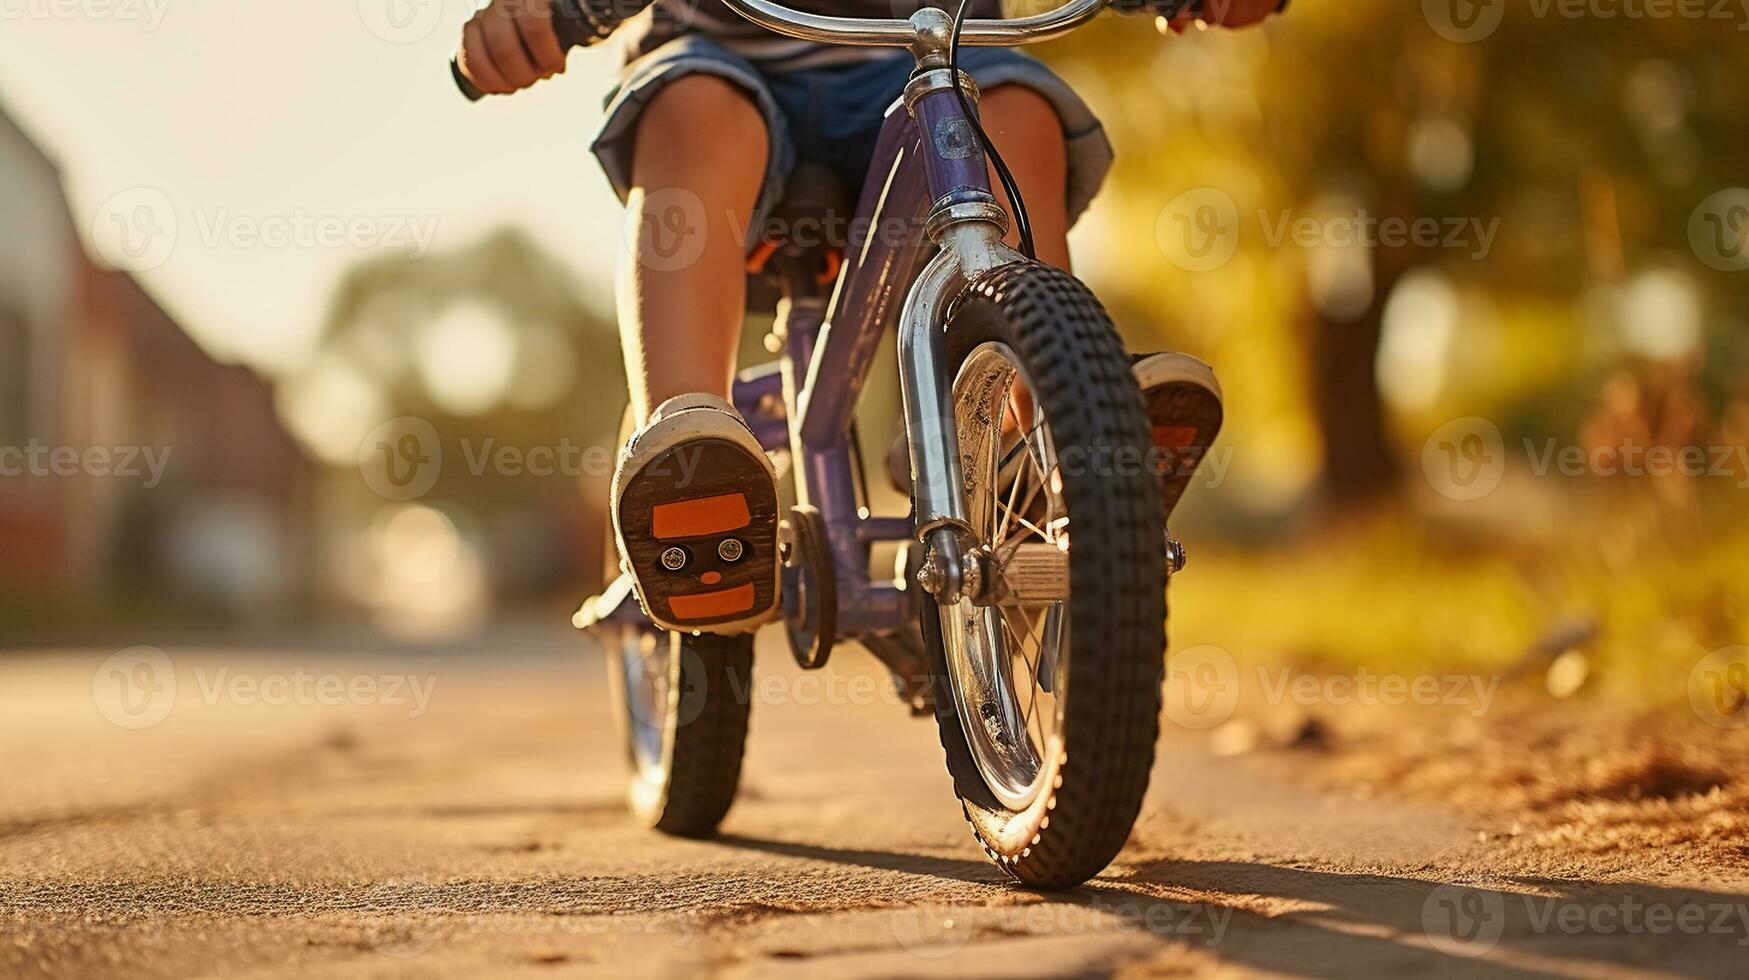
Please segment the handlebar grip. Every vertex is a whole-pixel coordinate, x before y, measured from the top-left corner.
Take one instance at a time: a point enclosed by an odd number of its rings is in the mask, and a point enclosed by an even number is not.
[[[462,71],[458,55],[452,55],[449,62],[452,80],[459,91],[469,102],[478,102],[483,98],[485,93],[478,89],[474,84]]]
[[[552,10],[555,32],[562,49],[567,52],[576,47],[588,46],[602,40],[604,35],[598,32],[594,21],[585,14],[581,6],[582,0],[552,0]],[[637,7],[640,11],[643,5]]]
[[[567,52],[574,47],[587,46],[602,39],[603,35],[581,9],[581,0],[552,0],[552,12],[555,32],[562,50]],[[458,55],[452,55],[450,62],[451,77],[457,88],[470,102],[479,102],[486,95],[462,72]]]

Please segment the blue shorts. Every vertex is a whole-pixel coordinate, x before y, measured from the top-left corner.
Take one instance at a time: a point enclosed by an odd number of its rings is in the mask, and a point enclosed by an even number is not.
[[[834,169],[854,199],[864,180],[887,108],[899,98],[916,64],[910,55],[900,52],[872,61],[767,74],[704,34],[689,34],[670,42],[626,66],[620,85],[609,95],[604,121],[591,147],[622,202],[630,192],[636,129],[642,112],[664,85],[692,73],[721,76],[749,93],[765,120],[769,143],[767,180],[748,229],[754,235],[783,196],[786,181],[800,159]],[[1114,155],[1102,125],[1082,99],[1055,73],[1038,60],[1011,49],[978,47],[961,50],[960,63],[984,91],[1005,84],[1019,84],[1040,93],[1054,108],[1062,126],[1067,148],[1066,201],[1071,222],[1083,212],[1105,180]]]

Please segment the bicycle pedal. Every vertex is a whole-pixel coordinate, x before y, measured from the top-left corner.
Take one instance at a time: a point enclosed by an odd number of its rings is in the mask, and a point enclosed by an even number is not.
[[[1165,547],[1166,561],[1169,574],[1177,574],[1183,570],[1187,563],[1187,552],[1183,545],[1168,533],[1165,537]]]

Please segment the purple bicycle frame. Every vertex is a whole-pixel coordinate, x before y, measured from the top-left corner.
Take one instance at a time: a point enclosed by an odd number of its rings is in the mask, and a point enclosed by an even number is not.
[[[736,381],[733,399],[767,450],[791,450],[799,503],[815,506],[824,518],[836,567],[839,637],[889,633],[905,625],[911,613],[907,597],[894,583],[873,581],[868,569],[871,546],[876,542],[914,540],[912,519],[869,516],[859,510],[850,436],[853,414],[887,327],[897,319],[924,265],[937,248],[925,231],[929,214],[960,201],[993,201],[984,151],[952,87],[934,87],[889,108],[857,207],[845,260],[830,301],[793,301],[782,315],[786,347],[777,365],[745,372]]]

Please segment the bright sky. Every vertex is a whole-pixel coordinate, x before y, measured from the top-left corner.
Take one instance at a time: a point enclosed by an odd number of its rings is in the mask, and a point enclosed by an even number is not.
[[[0,0],[0,101],[63,168],[75,223],[96,255],[125,256],[116,246],[129,244],[142,281],[194,336],[218,356],[275,371],[300,364],[310,352],[332,289],[349,263],[383,248],[458,248],[503,222],[520,224],[573,264],[595,300],[607,308],[606,284],[619,234],[619,208],[587,147],[617,65],[607,50],[573,52],[569,74],[515,97],[470,106],[451,87],[446,60],[473,2],[464,0]]]

